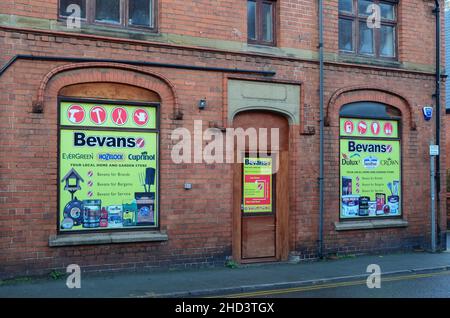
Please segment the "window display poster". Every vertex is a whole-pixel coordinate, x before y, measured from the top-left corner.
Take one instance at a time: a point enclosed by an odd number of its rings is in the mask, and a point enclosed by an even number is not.
[[[401,215],[401,145],[399,140],[353,139],[340,139],[340,178],[341,218],[387,217]]]
[[[243,213],[272,213],[272,158],[245,158],[243,172]]]
[[[154,132],[117,130],[101,130],[79,129],[60,129],[59,185],[59,231],[81,231],[131,228],[158,227],[158,185],[157,168],[158,134]]]

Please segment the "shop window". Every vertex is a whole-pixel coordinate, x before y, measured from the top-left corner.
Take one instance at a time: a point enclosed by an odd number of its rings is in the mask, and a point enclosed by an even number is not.
[[[73,12],[67,8],[72,4],[78,5],[81,10],[81,19],[88,24],[101,24],[119,26],[126,28],[144,28],[152,30],[156,30],[155,14],[156,8],[156,0],[59,0],[59,14],[62,19],[67,18],[73,14]]]
[[[107,102],[85,99],[60,98],[59,107],[59,149],[58,230],[62,233],[78,232],[85,233],[95,231],[146,229],[159,229],[159,151],[158,104],[124,102],[112,101]]]
[[[402,217],[402,166],[401,153],[400,112],[396,109],[386,105],[375,103],[366,102],[349,104],[342,107],[340,114],[340,150],[339,154],[340,168],[340,219],[353,219]]]
[[[276,2],[269,0],[247,0],[247,16],[248,38],[248,42],[250,43],[266,45],[275,45],[275,32]]]
[[[352,53],[379,58],[395,59],[397,56],[397,1],[393,0],[339,0],[339,48],[341,52]]]

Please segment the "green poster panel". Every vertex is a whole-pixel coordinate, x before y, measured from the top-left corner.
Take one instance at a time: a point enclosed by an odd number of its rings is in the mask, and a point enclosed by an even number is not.
[[[340,201],[341,210],[340,214],[341,218],[388,217],[396,217],[401,216],[401,200],[402,196],[401,191],[401,146],[400,141],[395,140],[340,139]]]
[[[243,210],[244,214],[259,213],[273,213],[272,205],[273,201],[272,176],[272,158],[245,158],[243,172]]]
[[[132,106],[116,104],[87,103],[67,102],[62,102],[60,109],[60,126],[66,126],[83,127],[106,128],[123,129],[121,128],[138,129],[157,129],[157,114],[156,107],[140,106]]]
[[[82,231],[133,228],[158,227],[158,138],[157,132],[135,131],[107,131],[76,129],[61,129],[60,134],[59,174],[58,179],[60,184],[59,197],[59,231]]]

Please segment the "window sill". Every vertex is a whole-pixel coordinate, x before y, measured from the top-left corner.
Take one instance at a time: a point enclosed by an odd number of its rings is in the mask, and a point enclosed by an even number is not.
[[[338,57],[338,61],[344,63],[367,64],[377,66],[391,67],[395,67],[399,68],[402,64],[396,59],[386,58],[380,58],[361,55],[357,54],[342,52],[340,52]]]
[[[275,55],[280,54],[282,53],[280,49],[276,45],[272,44],[273,45],[266,44],[268,45],[262,44],[247,43],[247,49],[245,49],[249,52],[256,53],[271,54]]]
[[[49,237],[49,246],[52,247],[76,246],[83,245],[93,245],[116,244],[124,243],[147,242],[159,242],[168,241],[168,236],[166,232],[152,231],[129,231],[131,232],[102,233],[80,234],[53,235]]]
[[[157,40],[162,37],[157,28],[133,27],[135,26],[122,27],[121,25],[105,24],[95,23],[89,24],[81,22],[81,28],[67,29],[65,21],[58,20],[55,26],[56,30],[69,32],[103,36],[109,36],[114,37],[127,38],[139,40]]]
[[[404,220],[394,219],[391,220],[387,219],[381,220],[375,220],[353,221],[335,222],[335,227],[336,231],[340,231],[363,230],[372,229],[393,228],[403,228],[408,226],[408,222]]]

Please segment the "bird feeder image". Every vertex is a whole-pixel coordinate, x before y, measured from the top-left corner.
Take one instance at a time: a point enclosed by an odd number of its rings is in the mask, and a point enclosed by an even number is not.
[[[71,198],[73,201],[74,197],[74,193],[80,190],[81,190],[80,182],[84,182],[83,178],[77,173],[75,169],[72,168],[66,175],[62,178],[61,183],[65,183],[64,190],[65,190],[71,193]]]

